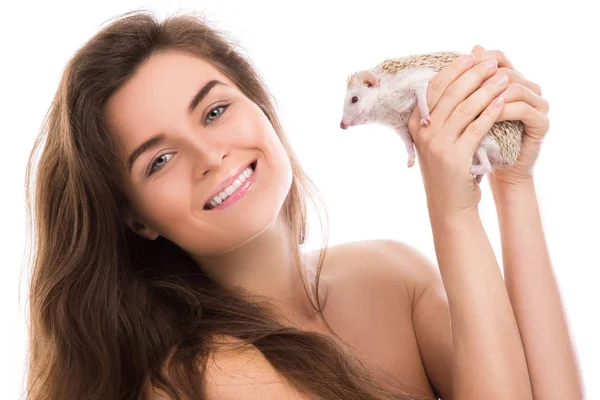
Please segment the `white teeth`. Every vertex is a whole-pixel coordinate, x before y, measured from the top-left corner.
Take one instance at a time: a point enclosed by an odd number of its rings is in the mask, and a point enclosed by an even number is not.
[[[251,167],[249,167],[240,173],[240,174],[233,183],[222,191],[216,196],[211,199],[208,203],[213,207],[215,207],[223,202],[230,195],[237,189],[241,186],[244,181],[252,175],[253,171]]]

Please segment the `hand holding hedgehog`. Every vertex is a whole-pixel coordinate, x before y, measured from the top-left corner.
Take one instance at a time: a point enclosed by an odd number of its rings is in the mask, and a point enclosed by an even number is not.
[[[498,73],[506,74],[509,79],[509,85],[502,94],[505,102],[505,106],[497,121],[516,120],[522,121],[524,128],[521,147],[517,160],[510,166],[495,170],[488,176],[496,183],[505,183],[511,185],[518,184],[531,178],[533,174],[534,165],[539,154],[543,140],[549,129],[549,122],[548,118],[549,104],[547,100],[543,98],[540,86],[533,82],[528,80],[514,68],[512,64],[502,52],[497,50],[486,50],[482,47],[477,45],[471,50],[477,61],[492,57],[497,59],[499,63]]]
[[[426,94],[431,79],[447,65],[462,54],[455,52],[439,52],[386,60],[372,69],[357,72],[348,78],[341,128],[374,122],[392,127],[403,140],[408,154],[408,167],[413,167],[416,155],[413,140],[408,128],[408,121],[414,110],[418,107],[421,125],[426,127],[431,120]],[[518,120],[509,120],[495,123],[487,134],[481,141],[474,154],[471,172],[479,183],[483,175],[495,169],[514,165],[521,151],[521,139],[524,132],[524,124]],[[493,61],[499,52],[481,52],[473,54],[478,62],[489,59]],[[499,56],[501,63],[490,66],[492,71],[508,65],[512,67],[505,58]],[[501,74],[508,76],[510,81],[514,74]]]
[[[426,91],[427,105],[431,110],[430,121],[424,121],[422,116],[416,110],[409,117],[407,124],[419,156],[419,164],[425,187],[429,212],[432,222],[451,219],[468,214],[477,207],[481,198],[481,189],[469,173],[469,167],[472,163],[475,152],[486,135],[498,119],[505,105],[501,94],[508,83],[506,78],[484,86],[483,81],[492,77],[496,69],[497,60],[493,59],[491,68],[487,62],[475,63],[473,55],[460,57],[452,62],[431,80],[431,84]]]

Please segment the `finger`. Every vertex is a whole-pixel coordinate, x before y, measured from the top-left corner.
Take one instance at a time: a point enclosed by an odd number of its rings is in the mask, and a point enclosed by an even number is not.
[[[421,117],[420,112],[418,107],[414,107],[414,109],[410,117],[408,122],[408,126],[409,132],[413,140],[416,144],[420,144],[421,136],[423,136],[423,132],[428,126],[422,126],[420,120],[421,122]]]
[[[475,59],[475,63],[479,63],[486,60],[493,58],[498,61],[498,67],[504,67],[509,68],[514,70],[515,69],[513,65],[509,59],[505,55],[502,51],[498,50],[486,50],[473,53],[472,54]]]
[[[461,102],[479,88],[484,80],[493,75],[496,69],[495,65],[487,66],[483,63],[479,63],[464,73],[447,88],[436,106],[431,113],[431,119],[436,121],[439,124],[444,124],[450,115]]]
[[[521,101],[526,103],[540,112],[546,114],[549,112],[549,104],[547,100],[540,96],[535,93],[529,88],[517,83],[509,83],[508,87],[507,87],[502,95],[506,103],[511,103]]]
[[[452,142],[455,143],[467,128],[484,110],[490,103],[504,91],[508,84],[508,80],[505,76],[503,80],[498,80],[488,85],[482,87],[477,90],[456,107],[446,122],[445,127],[445,133]]]
[[[476,150],[485,136],[490,130],[499,117],[505,105],[502,96],[498,96],[488,105],[478,118],[468,125],[463,134],[459,138],[457,142],[457,146],[466,151],[470,155],[474,155]]]
[[[530,88],[536,93],[540,96],[542,96],[541,86],[524,78],[522,74],[516,70],[510,60],[506,57],[504,53],[498,50],[490,51],[484,50],[483,47],[476,45],[471,53],[478,52],[475,56],[475,63],[482,61],[480,60],[488,59],[491,57],[497,58],[499,65],[499,70],[503,70],[503,73],[508,70],[512,71],[514,77],[518,77],[519,81]],[[511,79],[512,75],[509,75],[510,82],[514,81]]]
[[[474,65],[473,60],[473,55],[461,55],[441,69],[431,80],[428,86],[426,97],[430,113],[434,109],[442,95],[448,86]]]
[[[506,103],[502,111],[497,120],[497,122],[508,120],[518,120],[522,121],[526,128],[526,133],[536,139],[540,139],[549,131],[549,120],[545,114],[524,102],[518,101],[520,102]]]
[[[502,67],[498,68],[495,75],[503,74],[508,76],[509,80],[509,84],[514,82],[526,86],[539,96],[541,96],[541,88],[536,84],[524,78],[520,72],[508,68]],[[486,80],[482,85],[482,86],[488,83],[490,79],[494,79],[493,75],[492,77]]]

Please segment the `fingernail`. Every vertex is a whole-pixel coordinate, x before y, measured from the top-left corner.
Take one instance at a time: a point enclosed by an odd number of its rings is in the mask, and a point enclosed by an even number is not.
[[[494,80],[499,85],[503,85],[507,83],[508,82],[508,78],[507,75],[502,75]]]
[[[504,101],[503,97],[501,96],[495,99],[493,103],[493,107],[498,107],[502,105]]]
[[[473,63],[474,62],[474,58],[473,55],[470,54],[465,56],[464,55],[463,60],[464,64],[466,64],[468,65]]]
[[[497,65],[497,60],[495,59],[491,59],[484,62],[484,66],[491,69],[495,68]]]

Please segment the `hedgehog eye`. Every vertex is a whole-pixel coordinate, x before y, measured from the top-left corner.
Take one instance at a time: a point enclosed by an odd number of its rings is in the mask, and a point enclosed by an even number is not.
[[[357,96],[353,96],[351,101],[353,102],[351,103],[356,103],[358,101],[358,97]]]

